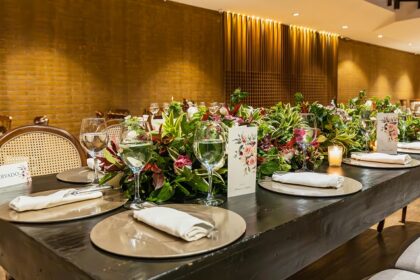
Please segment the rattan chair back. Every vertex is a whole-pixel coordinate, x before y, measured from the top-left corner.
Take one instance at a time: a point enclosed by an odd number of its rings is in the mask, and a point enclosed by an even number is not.
[[[37,176],[58,173],[70,169],[80,167],[86,165],[86,154],[79,142],[76,138],[66,131],[59,128],[48,126],[39,126],[33,125],[27,126],[19,127],[10,131],[0,138],[0,164],[4,164],[12,158],[25,158],[29,159],[29,167],[32,176]]]

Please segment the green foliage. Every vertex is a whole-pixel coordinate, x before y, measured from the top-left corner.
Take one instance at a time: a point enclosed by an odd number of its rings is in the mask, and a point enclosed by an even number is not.
[[[231,105],[235,106],[236,105],[242,102],[242,100],[246,98],[249,94],[250,93],[242,91],[239,87],[238,89],[237,87],[231,96]]]
[[[141,197],[159,204],[169,200],[176,201],[183,201],[206,194],[208,188],[207,177],[208,175],[194,155],[193,146],[194,133],[197,126],[203,119],[219,119],[226,137],[230,126],[244,124],[258,127],[258,164],[257,171],[258,177],[271,176],[274,172],[295,170],[301,167],[304,158],[294,138],[294,129],[302,124],[301,112],[309,112],[314,114],[317,119],[318,133],[317,138],[308,149],[307,159],[309,167],[316,169],[323,161],[329,145],[339,145],[343,147],[345,152],[360,151],[366,145],[361,126],[361,115],[374,118],[378,112],[399,112],[399,106],[392,103],[389,97],[368,99],[365,91],[360,91],[357,97],[352,99],[346,104],[335,104],[325,106],[316,102],[312,103],[305,102],[303,94],[299,92],[295,94],[295,105],[280,103],[269,108],[255,108],[241,103],[249,94],[237,88],[231,96],[231,106],[226,115],[209,115],[205,107],[199,108],[195,114],[184,112],[182,104],[174,101],[170,105],[169,114],[164,116],[164,121],[160,131],[154,133],[155,152],[147,170],[141,175]],[[120,183],[127,196],[132,196],[134,184],[132,173],[118,156],[118,152],[111,149],[104,151],[103,160],[106,164],[107,172],[101,180],[101,185],[122,173]],[[405,123],[400,122],[400,130],[405,129],[407,139],[411,141],[420,138],[420,119],[407,114]],[[226,193],[227,168],[226,164],[214,173],[213,180],[215,192]],[[124,123],[130,130],[134,130],[139,134],[144,133],[144,128],[140,117],[128,117]],[[182,157],[189,159],[189,165],[181,167],[174,165],[177,160]],[[371,129],[371,138],[375,140],[375,129]]]

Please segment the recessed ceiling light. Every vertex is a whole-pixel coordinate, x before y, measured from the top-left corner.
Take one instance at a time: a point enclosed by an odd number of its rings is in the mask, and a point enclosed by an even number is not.
[[[376,36],[379,38],[383,38],[383,36],[384,35],[380,34]]]
[[[408,46],[412,46],[412,43],[408,43]]]
[[[348,25],[344,25],[343,24],[342,29],[348,29],[350,27]]]
[[[298,12],[294,12],[292,15],[295,17],[299,16],[300,14]]]

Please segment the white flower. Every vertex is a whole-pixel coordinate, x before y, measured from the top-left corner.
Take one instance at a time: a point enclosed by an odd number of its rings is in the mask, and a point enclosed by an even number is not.
[[[131,118],[131,115],[128,115],[123,118],[126,120],[127,120]]]
[[[367,100],[365,104],[365,106],[367,109],[372,110],[373,104],[372,100]]]
[[[227,111],[226,107],[221,107],[219,111],[221,115],[226,116],[228,113],[228,109]]]
[[[194,115],[195,114],[199,112],[198,108],[193,106],[191,107],[189,107],[187,111],[187,116],[188,120],[191,120]]]

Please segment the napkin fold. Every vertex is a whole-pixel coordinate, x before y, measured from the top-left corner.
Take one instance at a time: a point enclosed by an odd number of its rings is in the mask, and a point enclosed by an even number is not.
[[[400,142],[398,144],[398,148],[407,149],[420,150],[420,142],[418,141],[416,142],[408,142],[410,143]]]
[[[365,161],[384,163],[395,164],[404,165],[409,164],[412,160],[410,156],[405,154],[397,155],[392,155],[381,153],[352,153],[351,158],[356,160]]]
[[[188,241],[194,241],[208,236],[214,228],[212,224],[206,221],[202,220],[184,212],[175,209],[164,207],[153,207],[134,211],[133,214],[134,218],[152,227]]]
[[[299,172],[295,173],[290,173],[278,174],[274,173],[272,176],[272,180],[278,182],[286,184],[300,185],[305,186],[319,188],[335,188],[337,189],[342,187],[344,181],[344,177],[339,175],[331,174],[325,174],[309,172]]]
[[[9,207],[17,212],[21,212],[33,210],[39,210],[43,209],[76,202],[98,198],[104,195],[99,191],[95,191],[87,193],[75,194],[71,194],[77,190],[73,189],[64,189],[45,196],[19,196],[14,199],[9,203]]]

